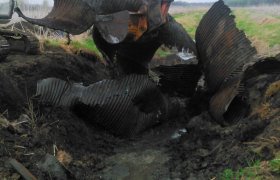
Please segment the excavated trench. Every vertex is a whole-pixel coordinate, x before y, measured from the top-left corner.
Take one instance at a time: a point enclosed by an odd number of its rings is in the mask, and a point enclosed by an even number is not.
[[[237,29],[229,8],[220,0],[206,14],[199,25],[196,35],[199,65],[195,59],[187,63],[174,65],[162,66],[168,60],[164,59],[152,62],[153,67],[148,75],[131,75],[115,79],[110,78],[111,73],[98,57],[71,54],[59,49],[51,49],[39,55],[10,54],[0,65],[0,138],[0,176],[9,179],[20,179],[20,175],[27,177],[35,176],[39,179],[221,179],[221,172],[228,168],[235,170],[245,167],[258,160],[271,160],[279,150],[280,144],[279,118],[280,112],[280,62],[279,55],[275,57],[258,58],[255,50],[243,32]],[[197,83],[203,72],[204,77]]]
[[[181,178],[208,179],[218,177],[220,172],[226,168],[238,169],[257,159],[271,159],[279,146],[279,142],[274,144],[268,144],[262,143],[261,138],[280,137],[279,128],[279,91],[270,90],[271,83],[278,88],[279,75],[275,74],[250,78],[247,83],[251,90],[251,100],[255,101],[253,111],[250,116],[232,124],[225,126],[216,123],[207,111],[210,97],[202,87],[192,98],[179,98],[186,105],[180,116],[159,124],[132,138],[121,138],[110,133],[88,119],[80,119],[76,113],[66,108],[47,106],[40,107],[36,102],[35,94],[37,81],[49,77],[53,77],[73,82],[83,82],[85,86],[109,77],[106,68],[98,59],[86,59],[79,56],[66,53],[61,50],[55,52],[49,52],[34,56],[22,55],[10,55],[5,62],[1,62],[1,91],[0,95],[1,107],[1,112],[6,112],[1,116],[0,147],[0,176],[10,179],[18,179],[19,175],[8,163],[9,158],[17,159],[35,176],[42,179],[51,179],[51,177],[61,177],[61,173],[65,175],[69,171],[78,179],[136,179],[170,179]],[[55,155],[68,170],[55,171],[45,170],[42,166],[46,154]],[[255,147],[249,146],[246,142],[254,142],[260,143]],[[269,109],[262,109],[264,103],[272,104]],[[26,98],[31,98],[34,104],[26,103]]]

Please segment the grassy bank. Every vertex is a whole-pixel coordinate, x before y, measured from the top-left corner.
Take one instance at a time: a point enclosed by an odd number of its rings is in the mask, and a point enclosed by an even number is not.
[[[253,163],[247,167],[236,171],[234,171],[231,169],[227,169],[222,172],[219,179],[224,180],[255,180],[272,179],[276,179],[280,178],[280,154],[278,154],[275,158],[275,159],[268,161],[257,161]]]
[[[253,44],[261,54],[268,54],[272,53],[275,54],[280,52],[280,14],[276,9],[280,7],[269,6],[267,7],[256,7],[238,8],[234,8],[233,13],[236,17],[237,27],[245,32],[248,37],[253,43]],[[207,9],[201,9],[197,8],[197,10],[192,9],[191,11],[186,8],[186,12],[182,13],[183,12],[177,13],[173,15],[178,22],[182,24],[188,33],[194,38],[196,29],[202,17],[206,13]],[[275,52],[269,52],[273,50]]]
[[[73,38],[73,39],[68,47],[76,51],[83,50],[85,50],[97,53],[97,55],[101,56],[101,54],[97,48],[92,38],[88,37],[84,38]],[[66,40],[62,39],[46,39],[48,40],[44,40],[44,44],[48,46],[58,47],[63,46],[65,46],[66,42]]]

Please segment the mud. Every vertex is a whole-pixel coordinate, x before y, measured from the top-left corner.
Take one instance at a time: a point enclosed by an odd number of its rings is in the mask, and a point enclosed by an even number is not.
[[[41,55],[32,56],[20,54],[10,55],[0,66],[0,101],[1,105],[0,128],[0,176],[9,179],[20,179],[19,175],[7,162],[8,158],[18,159],[32,174],[40,179],[52,179],[51,175],[43,172],[38,164],[47,153],[56,156],[77,179],[204,179],[219,178],[222,171],[227,168],[238,169],[247,165],[257,159],[265,160],[273,158],[280,146],[280,141],[272,141],[273,137],[279,140],[280,136],[279,126],[280,122],[279,114],[279,93],[277,84],[279,76],[251,79],[251,88],[253,93],[250,97],[254,98],[259,97],[249,117],[225,126],[216,123],[207,111],[210,97],[204,92],[204,88],[200,87],[193,98],[180,98],[186,105],[185,112],[178,118],[170,120],[155,127],[132,139],[115,137],[105,130],[80,118],[72,112],[66,109],[49,107],[39,107],[36,103],[35,90],[37,81],[44,78],[53,77],[75,82],[82,82],[87,85],[109,77],[106,67],[97,59],[89,59],[57,50],[49,50]],[[262,81],[270,82],[263,84],[262,88],[259,88]],[[270,104],[268,108],[263,104]],[[31,99],[33,103],[26,100]]]

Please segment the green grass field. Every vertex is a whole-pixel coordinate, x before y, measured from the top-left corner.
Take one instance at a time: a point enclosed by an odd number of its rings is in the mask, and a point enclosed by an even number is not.
[[[238,28],[244,31],[253,44],[257,49],[260,54],[264,54],[273,55],[280,53],[280,13],[276,9],[280,9],[278,5],[277,7],[272,6],[273,7],[256,7],[238,8],[234,8],[233,13],[236,17],[236,22]],[[177,13],[176,14],[176,10],[173,15],[178,22],[182,24],[189,34],[194,38],[196,29],[201,19],[208,9],[204,8],[197,8],[197,10],[192,9],[190,10],[186,9],[186,11]]]
[[[273,179],[278,179],[280,176],[280,157],[278,154],[273,160],[267,161],[260,161],[258,160],[248,165],[248,167],[243,168],[236,171],[234,171],[231,169],[226,169],[219,175],[219,179],[224,180],[254,180]]]

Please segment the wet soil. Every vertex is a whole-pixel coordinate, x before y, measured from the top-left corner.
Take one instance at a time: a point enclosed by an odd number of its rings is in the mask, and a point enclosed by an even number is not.
[[[280,122],[278,101],[274,99],[279,96],[279,91],[273,92],[273,96],[264,99],[265,90],[258,94],[261,98],[249,117],[227,126],[222,126],[214,121],[207,111],[208,96],[202,89],[192,98],[184,100],[187,108],[182,116],[159,125],[134,138],[122,138],[112,135],[105,130],[81,119],[67,109],[48,107],[40,107],[36,102],[35,94],[37,81],[44,78],[53,77],[76,82],[81,82],[87,85],[109,77],[106,67],[97,58],[85,58],[58,50],[53,49],[39,55],[31,56],[20,54],[10,55],[5,62],[0,63],[0,113],[4,113],[0,117],[0,175],[1,179],[20,179],[18,172],[12,168],[8,162],[8,158],[14,158],[24,165],[32,174],[40,179],[54,179],[55,175],[43,171],[40,165],[46,154],[55,155],[60,162],[78,179],[206,179],[219,178],[220,173],[226,168],[237,169],[246,166],[257,159],[271,159],[279,149],[280,141],[268,141],[272,137],[280,139],[279,126]],[[275,104],[267,109],[262,107],[266,103]],[[262,88],[267,89],[269,84]]]

